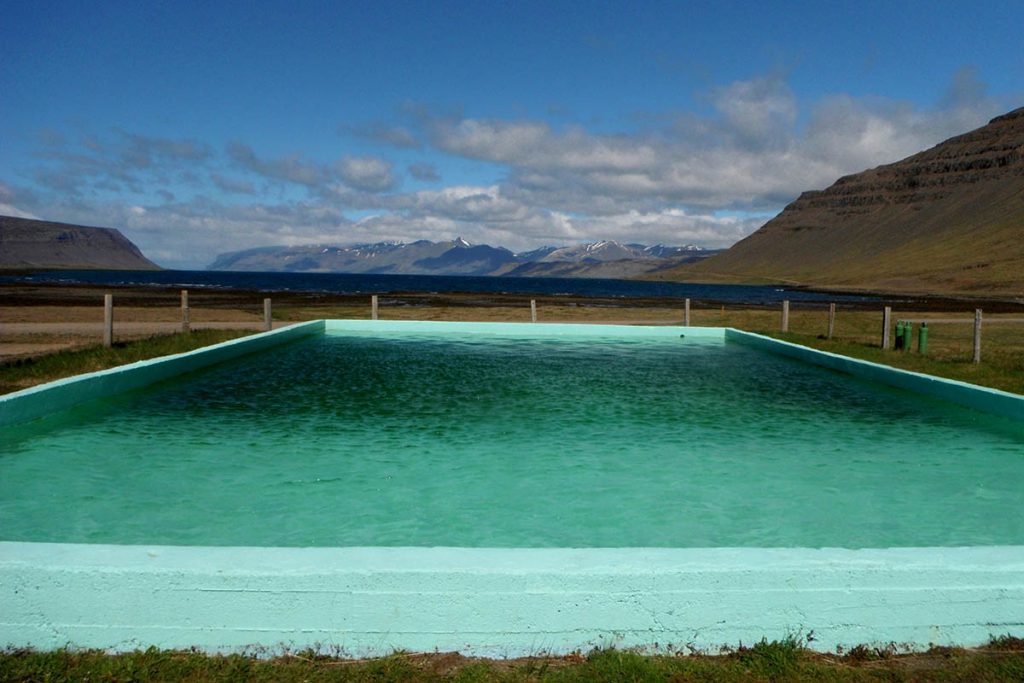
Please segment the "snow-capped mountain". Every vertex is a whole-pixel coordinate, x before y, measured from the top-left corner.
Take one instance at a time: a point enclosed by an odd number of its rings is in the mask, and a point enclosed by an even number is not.
[[[693,254],[704,251],[702,247],[692,244],[681,246],[669,246],[662,244],[647,247],[640,245],[629,245],[627,246],[641,248],[644,253],[655,258],[670,258],[684,254]]]
[[[703,251],[701,247],[695,245],[669,246],[662,244],[651,246],[636,243],[622,244],[612,240],[601,241],[564,247],[544,247],[540,249],[515,255],[524,262],[599,262],[616,261],[626,259],[653,259],[670,258],[680,255]]]
[[[538,260],[542,262],[593,262],[616,261],[625,259],[642,257],[642,253],[614,241],[605,240],[597,242],[559,248],[555,250]]]
[[[625,277],[651,271],[711,254],[694,245],[680,246],[624,244],[609,240],[563,247],[549,246],[515,254],[506,248],[472,244],[460,237],[453,240],[438,242],[423,240],[410,243],[391,241],[344,246],[320,245],[265,247],[221,254],[208,268],[214,270],[371,273],[386,274],[488,275],[580,277]]]

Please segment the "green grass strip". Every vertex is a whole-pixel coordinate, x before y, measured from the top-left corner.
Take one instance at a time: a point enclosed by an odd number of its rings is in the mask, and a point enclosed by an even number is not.
[[[1024,640],[1004,635],[978,649],[935,647],[925,653],[897,654],[891,649],[860,646],[842,655],[827,655],[806,650],[802,640],[763,641],[722,655],[680,654],[646,655],[624,650],[605,649],[559,657],[542,656],[512,660],[470,659],[454,653],[413,654],[400,652],[386,657],[358,660],[322,656],[310,651],[265,659],[252,654],[210,655],[189,651],[166,651],[154,649],[110,656],[97,650],[41,652],[16,650],[0,654],[0,681],[51,681],[74,680],[137,681],[547,681],[559,683],[611,681],[1024,681]]]

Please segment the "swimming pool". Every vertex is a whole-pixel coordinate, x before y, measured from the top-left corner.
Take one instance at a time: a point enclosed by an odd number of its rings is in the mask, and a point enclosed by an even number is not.
[[[14,644],[231,648],[246,645],[334,643],[356,654],[438,648],[497,655],[613,644],[718,646],[814,629],[818,643],[979,641],[1020,626],[1024,526],[1017,491],[1024,465],[1019,397],[901,373],[860,365],[854,376],[814,368],[848,361],[727,329],[327,321],[260,336],[261,354],[233,341],[209,368],[176,374],[212,360],[201,353],[121,372],[36,391],[0,403],[8,424],[0,441],[0,571],[10,614],[0,633]],[[140,612],[127,621],[119,598],[112,607],[93,597],[114,590]]]

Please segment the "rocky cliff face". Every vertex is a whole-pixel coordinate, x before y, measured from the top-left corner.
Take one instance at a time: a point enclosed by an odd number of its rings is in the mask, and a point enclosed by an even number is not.
[[[727,251],[692,267],[673,271],[674,276],[686,279],[763,280],[812,285],[929,293],[981,292],[1024,294],[1024,107],[992,120],[988,125],[951,139],[901,161],[841,178],[826,190],[806,192],[762,228]]]
[[[0,216],[0,269],[99,269],[122,270],[156,270],[160,267],[147,259],[135,245],[115,229],[88,227],[4,216]]]
[[[985,127],[951,139],[929,150],[919,153],[899,162],[841,178],[827,190],[805,192],[772,223],[772,229],[801,226],[815,227],[814,216],[831,215],[836,217],[865,215],[876,209],[889,206],[920,205],[943,200],[967,186],[1024,175],[1024,107],[993,120]]]

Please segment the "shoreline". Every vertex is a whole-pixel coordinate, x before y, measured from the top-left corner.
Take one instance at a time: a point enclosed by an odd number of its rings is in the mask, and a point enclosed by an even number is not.
[[[639,276],[618,279],[626,282],[717,287],[721,286],[783,288],[796,292],[842,296],[861,296],[896,302],[940,302],[1015,306],[1024,312],[1024,290],[972,293],[956,290],[936,291],[836,285],[832,286],[791,281],[736,281],[712,278],[707,280],[668,280],[660,278]],[[224,273],[254,275],[290,275],[366,277],[391,276],[418,278],[436,278],[449,280],[463,278],[515,282],[527,282],[532,280],[607,281],[616,279],[576,277],[565,278],[551,277],[520,277],[397,273],[294,272],[274,271],[269,272],[186,270],[160,267],[143,271],[78,268],[0,268],[0,277],[19,277],[65,270],[69,272],[139,272]],[[44,282],[34,283],[0,282],[0,292],[6,285],[33,284],[66,287],[81,286],[178,289],[178,285],[96,285],[89,283]],[[191,288],[243,292],[284,292],[331,295],[336,293],[319,290],[276,290],[272,288],[239,288],[191,284]],[[442,295],[477,294],[481,292],[454,289],[429,292]],[[483,292],[487,294],[514,296],[546,296],[524,292]],[[400,289],[377,294],[416,294],[422,291]],[[675,296],[625,297],[643,299],[683,299]],[[721,300],[712,298],[701,299],[711,303],[738,303],[733,300]],[[566,294],[582,298],[593,298],[585,294]]]
[[[516,305],[533,300],[541,303],[619,308],[673,307],[682,306],[687,296],[608,296],[577,294],[540,294],[505,292],[477,292],[464,290],[426,291],[395,289],[376,294],[401,305],[433,305],[481,307]],[[33,282],[0,282],[0,308],[26,306],[63,306],[102,298],[104,293],[111,293],[128,304],[178,303],[182,286],[155,284],[151,285]],[[981,308],[994,313],[1024,313],[1024,300],[980,296],[922,295],[791,286],[792,290],[824,294],[871,296],[869,301],[837,301],[837,308],[852,310],[875,310],[887,305],[912,310],[931,311],[971,310]],[[187,286],[192,298],[201,298],[205,306],[217,308],[232,308],[268,297],[286,305],[359,305],[370,300],[371,292],[348,293],[313,290],[239,288],[204,285]],[[693,305],[749,309],[776,309],[778,305],[721,299],[713,297],[689,297]],[[809,309],[828,308],[827,300],[817,301],[792,301],[790,306]]]

